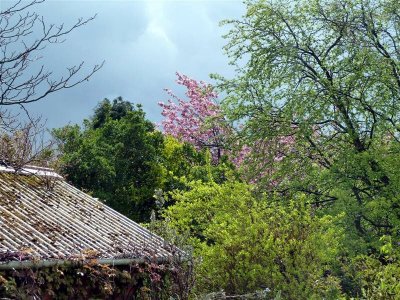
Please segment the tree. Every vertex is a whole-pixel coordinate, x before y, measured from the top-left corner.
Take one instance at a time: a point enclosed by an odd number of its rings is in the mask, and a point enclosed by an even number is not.
[[[159,205],[158,209],[163,209],[173,204],[175,200],[170,196],[174,191],[178,190],[182,191],[190,189],[191,182],[195,181],[205,183],[214,182],[220,184],[231,178],[238,178],[239,176],[233,164],[226,159],[226,157],[220,159],[218,164],[213,163],[211,155],[208,149],[197,150],[194,146],[188,143],[183,143],[168,135],[163,138],[164,140],[160,163],[162,170],[161,174],[162,180],[162,184],[157,192],[156,198]]]
[[[220,82],[228,95],[224,103],[231,120],[244,123],[242,134],[252,146],[256,141],[284,136],[294,136],[297,145],[285,163],[280,164],[280,174],[290,175],[294,171],[299,174],[279,187],[281,191],[291,189],[307,192],[317,205],[332,204],[345,209],[358,234],[369,241],[374,237],[389,233],[396,234],[400,217],[399,193],[399,179],[394,170],[398,164],[398,144],[400,124],[399,105],[400,78],[399,25],[400,4],[396,1],[343,0],[334,1],[312,0],[286,3],[279,1],[248,1],[246,14],[242,20],[224,22],[233,26],[227,37],[229,41],[226,50],[239,72],[236,79]]]
[[[35,12],[28,11],[33,7],[45,1],[43,0],[33,0],[29,2],[24,2],[20,0],[11,6],[0,11],[0,94],[0,105],[4,106],[13,105],[22,105],[40,100],[52,93],[64,89],[73,87],[85,81],[101,68],[102,64],[94,66],[91,71],[84,75],[80,75],[84,63],[67,68],[67,74],[59,79],[52,78],[52,72],[47,70],[43,65],[38,67],[36,63],[40,58],[40,51],[45,47],[51,44],[63,42],[68,34],[91,21],[95,18],[93,17],[86,19],[81,18],[69,28],[63,25],[47,24],[43,18]]]
[[[293,145],[293,138],[281,136],[274,139],[256,141],[257,147],[249,147],[245,141],[241,143],[241,138],[236,133],[235,126],[228,123],[223,111],[217,101],[218,96],[213,86],[200,81],[200,82],[181,74],[177,73],[178,78],[177,83],[185,87],[188,100],[184,100],[168,89],[166,89],[167,93],[173,98],[166,103],[160,102],[159,104],[163,109],[162,114],[164,118],[162,122],[164,133],[173,137],[182,142],[192,145],[199,151],[206,149],[210,151],[215,165],[229,162],[242,171],[242,178],[249,182],[256,182],[274,172],[271,162],[279,162],[285,157],[285,153],[291,149]],[[252,163],[256,155],[264,157],[262,160],[257,160],[256,164]],[[256,167],[259,172],[249,172],[248,167],[251,166]],[[273,180],[271,184],[276,185],[277,180]]]
[[[331,273],[339,251],[342,234],[334,225],[334,218],[326,216],[321,218],[312,214],[313,209],[304,202],[304,196],[290,202],[290,205],[286,205],[276,199],[260,199],[252,191],[252,185],[231,181],[219,185],[213,182],[203,183],[193,180],[188,191],[176,191],[172,194],[176,202],[163,213],[169,221],[168,225],[182,234],[189,233],[190,238],[188,242],[194,246],[194,253],[202,259],[198,267],[197,288],[200,293],[224,290],[229,295],[248,293],[267,288],[270,293],[267,298],[273,298],[279,291],[284,299],[337,299],[340,294],[339,280]]]
[[[148,220],[151,211],[155,206],[154,192],[161,185],[161,169],[160,165],[163,142],[162,134],[154,129],[154,125],[145,118],[145,114],[140,105],[134,106],[120,97],[111,102],[105,98],[96,109],[93,117],[89,120],[85,120],[83,129],[75,125],[54,130],[53,133],[59,144],[61,170],[68,180],[78,187],[89,191],[115,209],[137,221],[143,221]],[[122,113],[120,107],[124,108]]]
[[[163,108],[162,115],[166,118],[161,122],[165,133],[174,137],[180,141],[189,143],[195,146],[198,150],[206,148],[211,150],[214,161],[217,162],[221,157],[224,150],[226,135],[229,129],[224,123],[224,118],[219,106],[216,102],[218,96],[211,85],[201,81],[199,82],[184,75],[177,73],[178,78],[177,83],[185,87],[187,90],[185,94],[188,98],[188,102],[180,98],[170,90],[166,89],[167,93],[172,97],[167,103],[159,102],[159,105]]]
[[[113,120],[118,120],[126,116],[129,112],[133,110],[133,106],[132,103],[123,100],[122,97],[118,97],[113,100],[112,104],[107,98],[100,103],[95,110],[95,113],[92,119],[92,128],[95,129],[100,127],[104,125],[108,118],[110,118]]]
[[[3,164],[10,165],[17,169],[29,163],[44,165],[48,165],[50,157],[52,143],[44,142],[44,126],[40,117],[32,118],[24,105],[40,100],[55,92],[75,86],[87,80],[104,65],[95,65],[87,74],[82,73],[84,62],[67,68],[67,74],[58,79],[53,76],[52,71],[47,69],[44,65],[40,65],[41,51],[47,46],[64,41],[68,34],[92,21],[94,17],[79,20],[69,27],[62,25],[46,24],[44,18],[30,10],[45,0],[32,0],[28,2],[19,0],[8,7],[2,5],[0,11],[0,135],[1,139],[0,152],[0,159]],[[21,116],[11,113],[7,108],[14,105],[19,105],[27,115],[27,121],[21,120]]]
[[[211,164],[211,157],[208,149],[196,150],[192,144],[182,143],[170,136],[164,137],[146,117],[140,105],[135,105],[118,97],[112,101],[105,99],[95,108],[93,116],[88,120],[84,120],[84,126],[70,125],[53,131],[53,136],[57,140],[61,173],[76,186],[89,191],[115,209],[137,221],[148,221],[152,211],[173,204],[168,193],[176,189],[187,190],[189,181],[198,180],[205,182],[224,182],[229,173],[233,173],[233,165],[222,159],[218,165]]]
[[[36,119],[19,126],[15,129],[6,131],[0,131],[0,165],[11,167],[18,171],[28,164],[38,166],[42,166],[47,167],[51,166],[54,161],[53,148],[52,150],[53,142],[51,141],[45,141],[44,136],[44,131],[39,119]]]

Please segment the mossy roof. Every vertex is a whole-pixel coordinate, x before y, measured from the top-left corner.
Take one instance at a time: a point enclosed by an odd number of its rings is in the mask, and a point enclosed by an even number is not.
[[[69,184],[60,176],[55,173],[44,174],[39,172],[16,172],[0,167],[0,261],[6,262],[12,260],[36,259],[40,260],[59,259],[99,258],[106,259],[154,257],[164,258],[170,255],[169,248],[163,240],[138,224],[107,206],[97,199],[92,197]]]

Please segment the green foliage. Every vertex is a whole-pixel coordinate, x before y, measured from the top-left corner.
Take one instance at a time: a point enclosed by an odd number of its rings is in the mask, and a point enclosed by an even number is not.
[[[221,157],[218,164],[213,164],[211,155],[208,149],[204,149],[200,151],[196,150],[193,145],[186,143],[182,143],[170,136],[165,136],[162,155],[163,181],[163,187],[164,191],[183,190],[187,189],[188,183],[192,181],[211,182],[222,183],[229,177],[235,177],[239,176],[235,172],[233,164],[228,161],[226,157]]]
[[[83,129],[76,125],[54,130],[53,134],[59,143],[61,170],[68,180],[78,187],[92,192],[94,196],[104,200],[110,206],[124,214],[138,221],[147,220],[154,205],[153,191],[160,186],[160,168],[159,163],[163,142],[162,134],[155,129],[152,123],[145,118],[145,114],[140,106],[133,107],[129,102],[123,102],[119,97],[112,104],[107,100],[101,102],[92,120],[85,120],[85,125]]]
[[[367,299],[398,299],[400,292],[400,266],[399,262],[400,254],[399,244],[393,242],[391,236],[383,236],[380,240],[380,254],[372,255],[368,256],[364,255],[360,255],[355,257],[348,263],[342,266],[348,284],[347,291],[348,295]]]
[[[130,103],[118,98],[111,103],[107,98],[101,102],[95,110],[94,116],[89,120],[85,120],[83,129],[77,125],[71,125],[52,131],[58,142],[60,155],[61,172],[76,186],[91,192],[94,196],[99,198],[115,209],[137,221],[148,221],[151,211],[156,208],[155,194],[180,189],[186,189],[187,182],[194,180],[223,182],[229,174],[234,172],[232,164],[222,158],[220,164],[213,165],[209,150],[197,151],[191,144],[181,143],[169,136],[164,137],[145,116],[140,106],[135,107]]]
[[[327,216],[320,218],[313,216],[313,210],[306,204],[302,196],[286,205],[280,202],[278,198],[255,197],[251,190],[251,186],[242,183],[228,182],[222,184],[193,182],[189,191],[177,191],[173,194],[176,204],[168,208],[164,214],[170,221],[170,225],[182,233],[189,232],[191,236],[190,242],[195,248],[195,254],[201,257],[201,263],[198,267],[199,279],[197,288],[202,291],[215,291],[223,289],[229,294],[244,293],[268,287],[274,294],[281,290],[284,299],[308,299],[312,297],[327,297],[331,300],[340,295],[338,279],[331,275],[335,258],[338,254],[342,235],[341,230],[333,226],[333,219]]]
[[[373,1],[347,0],[343,1],[305,0],[291,2],[250,0],[246,2],[247,11],[242,20],[226,21],[232,28],[226,36],[228,43],[225,49],[239,73],[232,81],[220,78],[220,87],[228,94],[223,104],[230,121],[242,123],[239,134],[245,145],[258,145],[262,143],[271,143],[282,137],[291,137],[296,143],[289,149],[254,149],[253,167],[249,171],[260,175],[259,165],[270,171],[258,184],[260,189],[301,191],[308,194],[311,200],[325,207],[330,204],[327,214],[346,212],[346,224],[352,224],[353,237],[362,237],[367,247],[374,247],[381,236],[387,234],[398,235],[399,214],[398,145],[400,118],[399,109],[400,75],[400,40],[398,20],[400,5],[398,1],[387,0]],[[264,163],[267,158],[274,157],[283,150],[284,160]],[[280,184],[270,186],[271,179]]]
[[[122,100],[122,97],[118,97],[111,102],[107,99],[102,100],[95,110],[95,113],[91,121],[91,126],[95,129],[103,126],[107,120],[107,119],[118,120],[124,117],[133,110],[133,106],[130,102]]]

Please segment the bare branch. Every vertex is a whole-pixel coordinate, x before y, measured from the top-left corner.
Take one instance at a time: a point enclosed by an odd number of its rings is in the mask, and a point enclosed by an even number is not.
[[[85,62],[66,68],[67,74],[59,78],[54,78],[53,74],[43,65],[37,69],[37,61],[41,59],[40,51],[51,44],[64,42],[67,35],[73,31],[85,25],[94,19],[96,15],[86,19],[80,18],[72,25],[68,27],[64,25],[46,24],[45,20],[35,12],[27,11],[36,5],[45,1],[43,0],[34,0],[26,4],[20,1],[8,8],[0,12],[0,105],[21,105],[37,101],[44,98],[50,94],[60,90],[70,88],[86,81],[103,66],[104,62],[95,65],[85,75],[83,68]]]

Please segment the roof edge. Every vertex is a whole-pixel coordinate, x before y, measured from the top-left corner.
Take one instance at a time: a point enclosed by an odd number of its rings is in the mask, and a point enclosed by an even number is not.
[[[87,263],[91,263],[96,262],[95,264],[116,266],[121,265],[128,265],[134,263],[142,263],[153,260],[144,258],[129,258],[125,259],[98,259],[76,260],[44,260],[36,261],[32,260],[20,261],[12,261],[5,263],[0,263],[0,270],[20,269],[33,268],[44,268],[56,266],[69,265],[83,265]],[[164,263],[169,261],[169,257],[159,257],[154,259],[158,263]]]
[[[20,169],[16,169],[12,166],[8,166],[0,165],[0,172],[13,173],[21,174],[22,175],[33,175],[43,177],[48,177],[62,179],[64,178],[53,170],[55,169],[50,168],[27,165]]]

